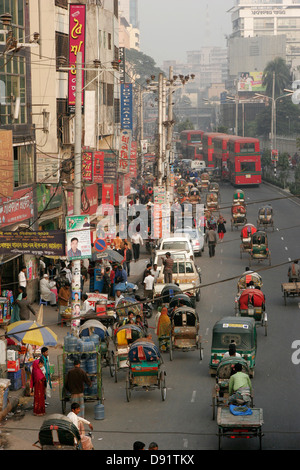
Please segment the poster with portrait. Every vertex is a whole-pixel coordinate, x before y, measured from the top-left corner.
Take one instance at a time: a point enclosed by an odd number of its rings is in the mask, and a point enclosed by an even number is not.
[[[90,225],[90,221],[89,216],[83,216],[76,216],[66,217],[66,242],[67,246],[66,248],[68,260],[76,260],[80,259],[91,258],[91,246]]]

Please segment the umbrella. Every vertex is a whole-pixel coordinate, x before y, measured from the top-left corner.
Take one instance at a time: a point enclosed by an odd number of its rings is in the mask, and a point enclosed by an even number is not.
[[[80,326],[79,333],[80,336],[91,336],[91,334],[95,334],[98,335],[101,340],[102,340],[109,336],[108,330],[107,329],[100,321],[91,319],[93,320],[91,320],[86,321],[83,325]]]
[[[7,327],[7,332],[8,336],[12,336],[19,341],[21,341],[25,344],[30,344],[38,346],[55,346],[57,343],[57,337],[55,333],[49,328],[39,324],[34,321],[27,320],[29,321],[21,321],[15,322]]]

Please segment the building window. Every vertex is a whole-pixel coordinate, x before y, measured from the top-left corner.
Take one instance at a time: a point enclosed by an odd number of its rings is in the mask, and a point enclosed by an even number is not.
[[[25,73],[25,57],[19,56],[9,56],[0,57],[0,103],[1,107],[0,116],[1,124],[10,124],[14,123],[17,124],[26,123],[27,118],[26,107],[26,96]],[[18,117],[13,118],[15,104],[17,99],[20,99],[20,109]]]
[[[109,84],[108,82],[107,87],[107,106],[113,106],[114,102],[114,95],[113,97],[114,88],[113,84]]]
[[[64,57],[65,57],[67,63],[69,51],[69,36],[66,34],[59,32],[55,31],[56,51],[56,70],[58,71],[60,66],[61,66],[59,58]]]
[[[111,33],[108,33],[108,49],[111,50],[112,46],[112,37]]]
[[[62,7],[60,8],[68,9],[68,0],[55,0],[55,6]]]
[[[33,145],[24,145],[20,146],[14,147],[14,186],[17,187],[25,185],[31,185],[34,181],[34,149]]]

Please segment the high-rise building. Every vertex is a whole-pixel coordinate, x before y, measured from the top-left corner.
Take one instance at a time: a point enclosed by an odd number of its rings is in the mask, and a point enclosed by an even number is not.
[[[293,67],[297,67],[300,63],[300,0],[235,0],[234,5],[230,10],[232,23],[232,30],[231,39],[240,38],[249,38],[282,36],[286,43],[286,61]]]
[[[138,0],[118,0],[119,2],[120,31],[119,42],[120,42],[120,46],[135,49],[140,51],[140,33],[139,28],[138,5]]]

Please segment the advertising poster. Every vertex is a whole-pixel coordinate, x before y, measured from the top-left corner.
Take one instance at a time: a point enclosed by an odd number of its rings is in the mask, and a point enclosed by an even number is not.
[[[0,254],[29,254],[37,256],[65,256],[65,236],[64,231],[9,231],[0,231]]]
[[[131,131],[127,130],[123,130],[121,131],[120,140],[119,159],[118,166],[118,172],[123,173],[128,173],[129,171],[130,160],[131,148]]]
[[[69,261],[87,258],[91,258],[91,248],[90,225],[90,221],[89,216],[74,216],[70,217],[66,217],[66,234],[67,256]]]
[[[93,158],[93,156],[92,152],[86,151],[85,150],[82,154],[82,179],[86,181],[92,181]]]
[[[121,83],[121,129],[133,130],[133,96],[132,83]]]
[[[85,64],[85,33],[86,11],[86,6],[78,4],[70,4],[69,7],[70,11],[69,18],[69,64],[71,68],[69,72],[68,91],[68,104],[72,111],[75,110],[76,82],[76,71],[77,53],[81,51],[82,57],[82,64]],[[82,87],[84,87],[84,71],[82,71]],[[84,90],[82,93],[82,106],[84,102]]]
[[[96,183],[103,183],[104,171],[104,152],[102,151],[97,151],[95,152],[94,153],[93,172],[93,182]]]

